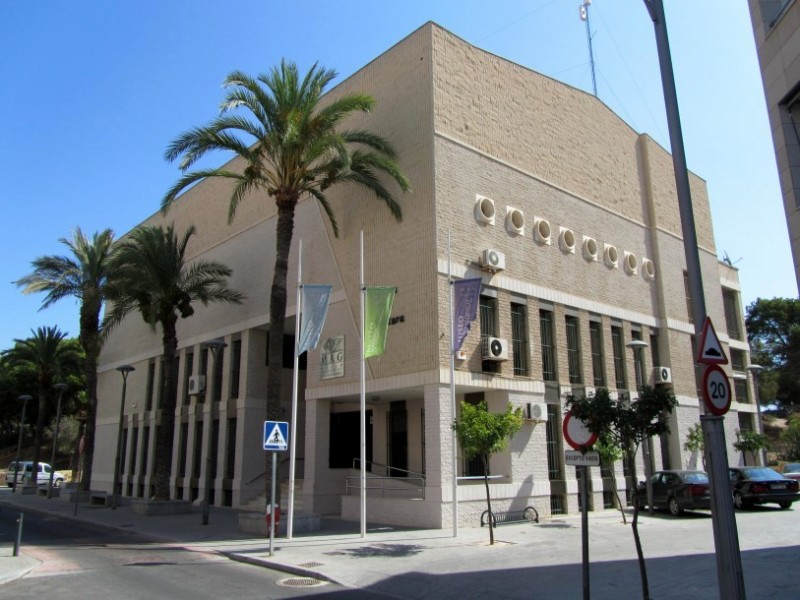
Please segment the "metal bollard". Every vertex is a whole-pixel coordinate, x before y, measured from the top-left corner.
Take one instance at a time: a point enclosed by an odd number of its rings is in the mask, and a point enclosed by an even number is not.
[[[13,557],[17,557],[19,554],[19,549],[21,541],[23,524],[24,517],[24,513],[20,513],[17,522],[17,534],[13,550]]]

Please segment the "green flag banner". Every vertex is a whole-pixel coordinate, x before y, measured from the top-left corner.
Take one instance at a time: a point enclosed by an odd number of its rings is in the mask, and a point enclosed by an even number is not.
[[[385,348],[388,325],[392,310],[393,302],[397,287],[366,287],[365,312],[364,353],[364,358],[374,357],[383,354]]]

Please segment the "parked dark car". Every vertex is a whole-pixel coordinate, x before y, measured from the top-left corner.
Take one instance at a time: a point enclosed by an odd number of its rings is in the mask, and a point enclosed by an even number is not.
[[[756,466],[750,467],[730,467],[729,473],[735,507],[740,509],[749,508],[756,504],[776,503],[783,509],[789,509],[793,502],[800,500],[800,482],[785,477],[771,468]]]
[[[788,462],[783,464],[779,471],[783,476],[787,478],[796,480],[800,480],[800,463],[794,462]]]
[[[685,510],[710,509],[710,501],[708,477],[704,471],[677,470],[655,472],[651,477],[653,496],[653,508],[666,508],[674,517],[682,514]],[[640,482],[636,491],[636,500],[640,508],[647,507],[647,491],[645,482]]]

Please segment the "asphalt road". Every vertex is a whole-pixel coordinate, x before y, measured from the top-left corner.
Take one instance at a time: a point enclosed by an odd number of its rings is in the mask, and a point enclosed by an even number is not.
[[[0,589],[0,597],[18,600],[50,598],[90,600],[168,599],[173,600],[268,599],[310,597],[367,599],[386,597],[375,593],[345,589],[330,583],[299,577],[237,562],[213,553],[192,551],[162,543],[153,543],[134,534],[122,534],[53,517],[27,513],[23,521],[22,545],[25,553],[40,561],[41,565],[24,578],[5,584]],[[0,545],[13,545],[16,534],[17,511],[0,508]]]

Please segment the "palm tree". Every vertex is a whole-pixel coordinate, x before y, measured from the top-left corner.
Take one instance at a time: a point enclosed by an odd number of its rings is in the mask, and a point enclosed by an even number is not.
[[[184,174],[162,199],[162,210],[166,211],[185,188],[203,179],[217,177],[230,179],[234,183],[229,202],[229,223],[233,218],[239,203],[252,192],[267,192],[262,198],[277,204],[276,253],[269,309],[269,341],[267,396],[267,418],[281,418],[281,378],[284,326],[287,297],[287,271],[297,202],[307,195],[317,199],[330,220],[334,233],[338,238],[338,226],[326,195],[328,188],[348,183],[364,188],[385,204],[398,222],[402,215],[400,206],[382,180],[384,175],[395,182],[403,192],[410,191],[409,183],[396,162],[396,155],[390,144],[378,135],[362,130],[340,130],[341,125],[353,113],[370,111],[376,103],[371,96],[360,94],[346,95],[321,106],[324,89],[337,74],[315,64],[301,80],[294,62],[282,61],[281,65],[255,79],[239,71],[229,73],[223,85],[228,89],[219,117],[206,126],[193,129],[180,136],[168,147],[165,156],[170,162],[181,157],[180,167]],[[242,172],[218,168],[187,171],[195,162],[207,153],[216,150],[231,151],[245,164]],[[271,480],[271,467],[268,460],[266,483]]]
[[[79,358],[74,346],[65,343],[66,334],[55,327],[39,327],[31,337],[23,340],[15,339],[15,345],[2,353],[11,365],[29,369],[36,375],[38,398],[38,412],[36,422],[31,485],[36,485],[35,477],[38,472],[38,466],[41,453],[41,444],[47,415],[48,399],[53,393],[53,385],[59,379],[63,379],[70,367],[77,367]]]
[[[107,290],[110,307],[104,323],[105,333],[109,332],[133,310],[139,310],[144,321],[154,329],[160,324],[162,332],[163,356],[165,371],[161,421],[157,436],[153,483],[155,500],[168,500],[174,433],[174,422],[177,394],[177,365],[175,359],[178,345],[177,324],[179,318],[188,318],[195,312],[191,304],[198,301],[205,305],[214,302],[241,303],[243,296],[238,292],[225,287],[232,270],[219,263],[198,260],[188,264],[186,260],[187,245],[196,228],[191,225],[179,239],[171,223],[166,229],[160,226],[140,226],[119,242],[113,263],[115,275]]]
[[[89,240],[79,228],[75,228],[72,241],[62,238],[60,242],[68,247],[72,256],[43,256],[31,262],[34,269],[32,273],[16,281],[16,285],[23,287],[23,293],[47,292],[41,308],[46,308],[60,299],[71,296],[80,299],[80,328],[79,339],[85,353],[84,368],[88,401],[84,451],[85,461],[81,484],[83,490],[90,490],[96,425],[97,401],[97,363],[102,343],[100,333],[100,315],[104,301],[109,272],[109,261],[113,251],[114,233],[109,229],[94,234]]]

